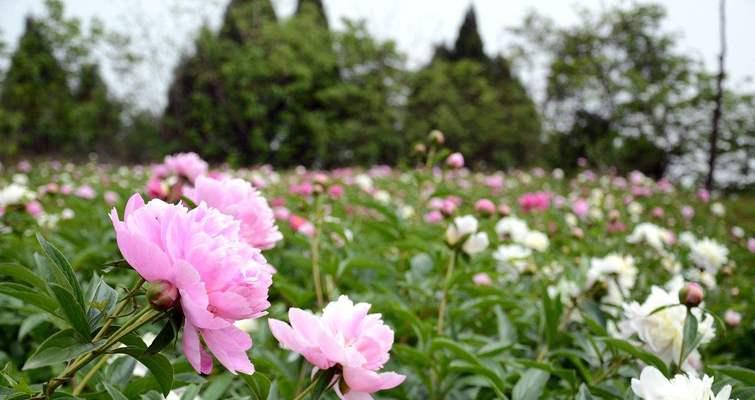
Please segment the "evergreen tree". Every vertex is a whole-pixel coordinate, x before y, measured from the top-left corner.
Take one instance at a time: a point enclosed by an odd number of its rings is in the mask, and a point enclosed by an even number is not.
[[[222,26],[220,30],[220,37],[230,39],[238,43],[244,43],[252,39],[255,33],[261,29],[263,23],[277,20],[275,12],[270,0],[231,0],[226,10]]]
[[[78,84],[73,93],[73,97],[75,104],[72,114],[73,118],[76,122],[76,133],[74,145],[81,149],[97,150],[98,153],[108,153],[112,156],[116,150],[116,135],[121,129],[120,117],[122,109],[120,104],[109,96],[108,89],[100,74],[98,64],[94,63],[82,66],[79,72]]]
[[[7,112],[14,113],[19,120],[14,129],[3,133],[5,143],[17,143],[19,150],[38,152],[56,151],[62,149],[71,133],[69,110],[72,99],[67,77],[67,73],[54,54],[52,45],[45,34],[44,25],[29,16],[25,24],[25,30],[11,59],[10,66],[5,77],[0,103]]]
[[[316,16],[315,20],[322,26],[328,29],[329,27],[327,16],[322,0],[299,0],[295,14],[297,16],[298,16],[305,12],[311,12]]]
[[[475,60],[484,63],[490,61],[484,51],[483,43],[478,30],[476,14],[473,6],[470,6],[465,15],[464,20],[461,26],[451,54],[451,60],[455,61],[463,59]]]

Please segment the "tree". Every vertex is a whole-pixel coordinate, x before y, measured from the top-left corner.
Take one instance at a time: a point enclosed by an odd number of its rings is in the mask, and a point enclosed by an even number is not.
[[[511,71],[508,61],[501,54],[491,58],[483,51],[484,47],[478,31],[474,9],[470,7],[465,16],[453,48],[441,45],[437,47],[431,63],[417,73],[411,83],[409,92],[407,129],[410,137],[416,140],[424,136],[432,129],[438,129],[446,133],[449,145],[462,151],[468,159],[479,164],[488,164],[494,167],[512,167],[534,163],[538,157],[536,150],[540,141],[540,128],[538,112],[522,83]]]
[[[329,30],[329,25],[325,8],[321,0],[298,0],[297,7],[295,13],[296,16],[299,16],[306,12],[311,12],[315,17],[315,21],[321,26]]]
[[[63,148],[70,137],[72,127],[69,112],[72,96],[68,83],[67,72],[55,56],[53,46],[46,34],[44,24],[28,16],[25,25],[25,30],[11,59],[11,63],[4,80],[0,103],[5,112],[13,113],[19,118],[15,128],[3,133],[4,141],[21,150],[40,152],[47,152]]]
[[[546,97],[543,108],[551,135],[583,135],[588,133],[580,130],[579,115],[593,115],[605,120],[604,142],[619,143],[643,143],[643,148],[650,144],[668,155],[656,160],[671,160],[671,155],[679,151],[689,126],[678,111],[697,101],[696,80],[696,64],[688,57],[677,52],[675,37],[660,30],[666,11],[658,5],[633,5],[628,7],[616,6],[596,14],[584,10],[580,11],[581,21],[573,27],[556,28],[552,21],[533,14],[525,19],[523,26],[513,31],[524,40],[519,52],[525,53],[523,49],[539,48],[546,56]],[[622,164],[622,159],[610,158],[622,172],[635,167],[631,164]],[[662,175],[668,165],[653,166],[656,175]],[[622,141],[617,135],[626,138],[646,138],[646,141]],[[656,157],[658,151],[646,152],[647,157]],[[614,146],[614,154],[625,153]],[[564,160],[567,167],[574,160]],[[640,164],[652,165],[649,160]]]

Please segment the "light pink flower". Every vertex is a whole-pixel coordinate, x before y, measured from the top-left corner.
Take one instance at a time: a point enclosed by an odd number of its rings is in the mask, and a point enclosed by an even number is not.
[[[294,194],[296,194],[303,197],[307,197],[311,196],[314,191],[314,186],[309,182],[303,182],[299,183],[293,184],[289,186],[289,191]]]
[[[686,219],[689,220],[693,217],[695,213],[694,209],[690,206],[686,205],[682,207],[681,212],[682,216]]]
[[[703,202],[705,203],[709,202],[710,198],[710,193],[707,189],[702,188],[698,190],[697,195],[698,199]]]
[[[44,211],[44,210],[40,202],[36,200],[34,200],[26,204],[25,209],[27,213],[36,218],[40,216]]]
[[[724,316],[724,320],[726,324],[732,327],[736,327],[737,326],[741,323],[742,317],[742,315],[738,312],[730,309],[725,312]]]
[[[163,163],[164,171],[169,175],[175,175],[186,178],[190,182],[194,182],[196,178],[207,173],[208,169],[208,164],[195,153],[191,152],[187,153],[179,153],[172,155],[166,156]]]
[[[107,204],[112,206],[116,204],[117,203],[119,199],[119,195],[115,192],[111,191],[106,191],[104,194],[104,199]]]
[[[257,249],[252,247],[241,238],[239,221],[202,203],[192,211],[179,204],[171,204],[156,199],[146,203],[136,194],[129,199],[125,209],[124,220],[120,222],[116,209],[109,214],[116,232],[117,243],[123,257],[145,280],[177,289],[181,308],[185,316],[184,332],[182,342],[183,351],[192,367],[199,372],[206,374],[212,370],[212,359],[200,340],[200,336],[207,347],[230,372],[254,373],[254,368],[246,353],[252,346],[251,338],[243,331],[233,326],[235,321],[262,316],[270,305],[267,298],[274,270]]]
[[[462,154],[458,152],[456,152],[449,155],[446,161],[446,164],[450,167],[454,169],[459,169],[463,167],[464,165],[464,158]]]
[[[584,198],[576,199],[572,205],[572,211],[576,216],[580,218],[584,218],[588,215],[590,207],[588,202]]]
[[[486,215],[493,215],[496,211],[496,206],[491,200],[482,198],[478,200],[475,204],[475,211],[481,214]]]
[[[748,249],[751,253],[755,253],[755,237],[752,237],[748,239],[747,244]]]
[[[193,188],[184,188],[184,194],[196,204],[205,203],[209,206],[233,217],[241,222],[241,229],[240,234],[245,241],[254,247],[264,250],[274,247],[276,243],[283,238],[276,224],[273,212],[266,200],[251,184],[241,179],[226,179],[218,180],[204,176],[199,176],[196,180]]]
[[[32,164],[27,160],[20,160],[17,165],[17,169],[21,172],[25,173],[29,173],[32,169]]]
[[[495,192],[497,192],[504,188],[504,180],[503,176],[499,175],[492,175],[490,176],[486,176],[485,179],[485,185]]]
[[[283,206],[278,206],[273,208],[273,213],[276,220],[288,220],[289,216],[291,215],[291,213],[289,209]]]
[[[652,211],[653,217],[658,218],[662,218],[665,214],[664,210],[660,207],[655,207]]]
[[[163,183],[161,179],[157,175],[153,175],[147,183],[146,189],[148,194],[151,198],[165,199],[168,194],[168,188]]]
[[[476,273],[473,277],[473,283],[478,286],[488,286],[492,285],[493,282],[491,278],[487,273],[481,272],[480,273]]]
[[[340,399],[353,400],[372,399],[369,394],[397,387],[404,381],[405,376],[392,372],[377,373],[389,359],[389,353],[394,341],[394,332],[382,322],[381,314],[368,314],[371,304],[363,303],[354,304],[347,296],[340,296],[338,300],[327,305],[321,316],[315,316],[310,312],[295,308],[289,309],[289,325],[279,320],[269,319],[269,325],[272,333],[282,346],[300,354],[318,369],[325,370],[339,366],[343,374],[336,379],[342,379],[341,384],[335,383],[334,387]]]
[[[76,190],[74,194],[79,197],[85,199],[90,200],[96,197],[96,191],[89,185],[84,185],[82,186],[81,186],[77,189]]]
[[[438,223],[443,220],[443,215],[440,211],[436,210],[431,210],[433,211],[430,211],[424,215],[424,221],[431,224],[435,224]]]
[[[344,192],[344,188],[340,185],[333,185],[328,189],[328,193],[331,198],[335,200],[339,199],[343,196]]]

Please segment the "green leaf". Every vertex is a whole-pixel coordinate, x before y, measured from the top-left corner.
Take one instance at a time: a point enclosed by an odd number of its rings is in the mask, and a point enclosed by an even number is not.
[[[43,342],[27,360],[23,367],[24,370],[28,370],[61,363],[70,360],[95,348],[95,344],[84,341],[72,328],[57,332]]]
[[[709,368],[735,379],[749,386],[755,386],[755,370],[745,368],[736,366],[720,365],[716,365],[714,366],[710,366]]]
[[[64,314],[66,319],[75,330],[83,337],[89,339],[90,337],[90,330],[86,315],[81,305],[74,300],[74,295],[63,287],[53,282],[50,286]]]
[[[161,330],[149,346],[146,351],[149,354],[156,354],[172,343],[175,339],[184,321],[183,317],[177,318],[174,316],[180,313],[174,313]]]
[[[669,376],[669,369],[665,362],[655,355],[642,349],[635,345],[625,340],[614,338],[598,338],[613,348],[629,354],[649,365],[655,366],[660,371],[667,377]]]
[[[56,283],[70,290],[77,303],[84,309],[85,303],[83,293],[73,269],[71,265],[62,253],[39,234],[37,234],[37,239],[43,250],[53,265],[52,272]]]
[[[0,293],[17,299],[21,301],[25,304],[32,305],[57,317],[57,312],[58,305],[56,301],[48,295],[36,292],[31,288],[27,286],[15,283],[7,282],[0,282]]]
[[[510,345],[516,343],[517,339],[517,333],[515,328],[504,311],[502,309],[500,306],[496,306],[494,310],[496,315],[498,328],[498,335],[500,340],[502,344],[506,345]]]
[[[36,327],[43,323],[47,322],[48,318],[46,314],[33,314],[28,317],[23,321],[19,327],[18,336],[18,340],[22,340],[26,335]]]
[[[593,397],[588,388],[585,384],[581,384],[575,400],[593,400]]]
[[[280,396],[278,390],[278,386],[277,381],[273,381],[270,386],[269,392],[266,400],[279,400]]]
[[[111,399],[116,400],[128,400],[128,398],[111,384],[107,382],[103,382],[103,385],[107,393],[110,395]]]
[[[200,385],[193,384],[185,387],[185,391],[182,395],[180,400],[192,400],[196,399],[199,394],[200,390]]]
[[[160,387],[163,395],[167,395],[173,387],[173,367],[167,358],[160,354],[147,354],[142,348],[127,346],[128,347],[119,348],[112,351],[114,353],[121,353],[129,355],[146,366],[152,374]]]
[[[252,399],[259,400],[266,400],[270,392],[271,381],[264,375],[258,372],[253,373],[255,374],[250,375],[242,374],[240,375],[250,389],[252,395]]]
[[[32,286],[42,292],[47,292],[47,285],[44,279],[38,276],[35,272],[30,269],[18,264],[8,263],[0,263],[0,275],[8,276],[18,281],[26,283]]]
[[[681,351],[681,357],[679,361],[682,365],[686,360],[688,356],[699,344],[703,336],[698,334],[698,323],[697,319],[688,308],[683,329],[683,339]]]
[[[204,400],[217,400],[221,399],[229,388],[231,381],[232,383],[233,376],[227,373],[215,377],[205,391],[202,393],[201,398]]]
[[[513,400],[535,400],[540,399],[550,376],[549,373],[540,369],[528,369],[515,385],[513,389],[512,396]]]
[[[333,378],[337,371],[333,368],[325,370],[321,370],[315,375],[316,383],[311,395],[311,400],[319,400],[322,396],[331,386],[333,382]]]
[[[93,329],[97,327],[102,320],[114,310],[118,300],[118,295],[116,290],[108,285],[102,278],[96,277],[88,298],[87,318],[90,328]]]
[[[440,349],[444,349],[449,351],[459,358],[471,364],[474,368],[474,372],[487,378],[492,384],[499,395],[502,394],[505,387],[506,386],[502,378],[497,372],[483,364],[481,360],[475,355],[457,343],[449,339],[443,338],[437,338],[432,341],[430,352]]]

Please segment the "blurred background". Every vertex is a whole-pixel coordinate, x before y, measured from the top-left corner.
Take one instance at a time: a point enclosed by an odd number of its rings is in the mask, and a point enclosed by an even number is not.
[[[491,170],[538,166],[574,170],[580,164],[624,173],[636,169],[654,177],[668,176],[686,185],[704,184],[731,191],[752,190],[755,182],[755,86],[750,78],[755,72],[754,26],[755,0],[578,1],[422,0],[123,0],[0,0],[0,159],[9,163],[24,158],[55,158],[125,163],[149,162],[175,151],[195,151],[208,160],[236,165],[269,164],[282,168],[303,165],[314,168],[383,164],[410,166],[430,130],[442,130],[449,147],[462,152],[471,166]]]

